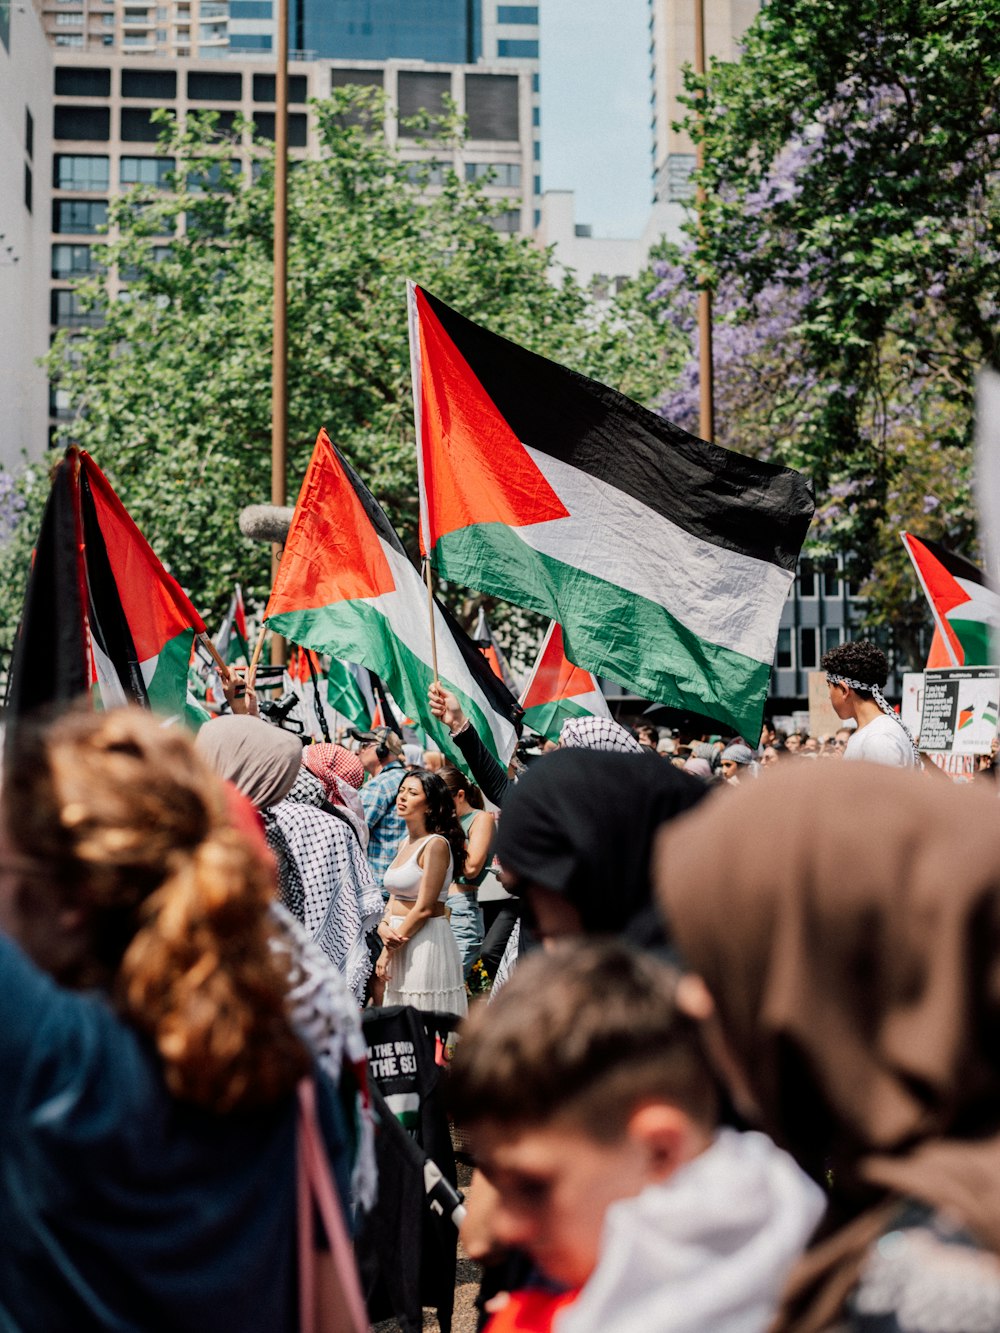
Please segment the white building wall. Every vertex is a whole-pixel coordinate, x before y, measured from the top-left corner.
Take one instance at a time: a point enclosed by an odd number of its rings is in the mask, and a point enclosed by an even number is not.
[[[605,238],[592,236],[588,227],[575,223],[575,196],[572,191],[550,190],[542,195],[541,220],[535,234],[540,245],[553,247],[557,265],[573,270],[580,285],[594,292],[598,299],[612,296],[623,280],[636,277],[645,267],[651,247],[663,236],[676,243],[680,241],[685,212],[683,205],[663,203],[654,205],[642,235],[634,238]],[[559,267],[553,270],[553,281],[559,281]]]
[[[46,374],[35,364],[48,347],[48,288],[52,119],[52,71],[50,50],[41,24],[31,2],[10,4],[7,41],[0,39],[0,467],[14,468],[25,456],[38,459],[48,446],[48,392]]]

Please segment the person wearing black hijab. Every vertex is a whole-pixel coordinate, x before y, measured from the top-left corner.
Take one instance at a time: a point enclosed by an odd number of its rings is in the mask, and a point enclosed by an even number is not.
[[[555,751],[532,766],[506,798],[496,848],[507,890],[524,897],[543,939],[566,934],[618,934],[633,930],[650,910],[651,895],[649,861],[656,829],[698,803],[707,793],[706,785],[668,764],[650,764],[646,755],[573,749]]]

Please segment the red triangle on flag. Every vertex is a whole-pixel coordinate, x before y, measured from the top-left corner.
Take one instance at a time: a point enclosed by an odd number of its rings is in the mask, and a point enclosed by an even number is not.
[[[591,673],[571,663],[566,659],[561,625],[553,622],[522,701],[522,707],[526,710],[559,700],[592,693],[596,687]]]
[[[424,516],[429,525],[429,536],[421,529],[421,551],[428,538],[432,546],[445,534],[475,524],[498,522],[515,528],[568,516],[568,511],[484,389],[430,307],[420,287],[413,290],[419,322],[421,455]]]
[[[266,619],[279,614],[323,607],[341,601],[370,598],[395,590],[395,584],[390,565],[369,516],[350,481],[340,465],[325,429],[321,429],[299,494],[274,586],[265,613]]]
[[[193,628],[196,633],[205,633],[204,622],[178,583],[164,568],[99,467],[85,451],[80,451],[80,462],[91,488],[97,518],[118,592],[139,662],[155,657],[167,642],[186,629]]]

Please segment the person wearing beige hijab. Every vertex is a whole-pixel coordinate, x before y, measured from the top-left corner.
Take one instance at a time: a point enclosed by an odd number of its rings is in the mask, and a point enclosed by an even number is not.
[[[738,1104],[830,1192],[826,1217],[791,1277],[772,1333],[984,1331],[1000,1330],[1000,831],[995,798],[973,789],[926,783],[916,773],[864,766],[818,765],[809,771],[777,772],[765,783],[745,785],[724,803],[706,802],[661,832],[656,853],[658,896],[668,929],[687,965],[708,990],[690,989],[696,1007],[701,1002],[707,1043]]]

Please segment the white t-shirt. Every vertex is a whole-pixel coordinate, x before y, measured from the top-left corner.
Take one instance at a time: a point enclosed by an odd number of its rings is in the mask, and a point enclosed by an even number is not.
[[[886,715],[881,715],[852,734],[847,743],[844,754],[845,760],[862,761],[905,768],[916,767],[916,762],[912,745],[898,722]]]

